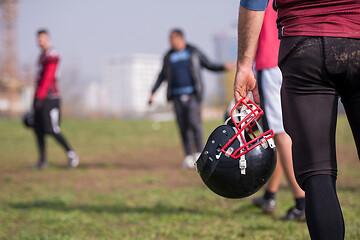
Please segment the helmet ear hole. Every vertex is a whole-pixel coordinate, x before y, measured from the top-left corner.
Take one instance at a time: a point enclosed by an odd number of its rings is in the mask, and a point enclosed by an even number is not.
[[[216,151],[215,155],[216,159],[219,159],[222,153],[221,148],[222,150],[222,147],[219,143],[217,147],[216,146]]]
[[[216,146],[216,151],[219,152],[221,152],[222,147],[219,143],[217,147]]]

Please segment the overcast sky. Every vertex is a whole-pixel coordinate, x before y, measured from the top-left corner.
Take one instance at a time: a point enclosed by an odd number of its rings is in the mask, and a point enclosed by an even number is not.
[[[18,54],[21,64],[35,64],[39,51],[36,44],[35,33],[40,28],[47,28],[50,32],[54,46],[58,49],[62,57],[62,69],[75,65],[82,78],[88,78],[92,80],[99,78],[102,64],[109,57],[115,55],[138,53],[164,54],[168,47],[168,35],[170,28],[179,27],[184,30],[188,41],[193,43],[205,52],[210,59],[214,60],[214,34],[232,26],[236,23],[239,0],[102,0],[20,0],[19,5],[18,37]]]

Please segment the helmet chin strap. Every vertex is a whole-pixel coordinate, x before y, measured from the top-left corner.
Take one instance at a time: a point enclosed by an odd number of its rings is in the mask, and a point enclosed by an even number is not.
[[[241,174],[245,175],[246,173],[247,163],[245,158],[246,152],[260,145],[265,149],[269,147],[274,148],[275,146],[273,139],[273,131],[268,130],[271,133],[265,136],[262,128],[257,121],[261,116],[262,112],[260,108],[255,104],[251,102],[246,104],[245,102],[239,110],[238,108],[240,102],[240,100],[233,108],[231,115],[225,122],[226,126],[231,119],[235,125],[233,128],[235,132],[237,138],[240,144],[240,148],[238,150],[234,150],[234,148],[229,146],[229,143],[225,145],[228,148],[223,150],[226,156],[234,156],[233,153],[238,154],[237,151],[239,151],[239,166]],[[258,138],[252,130],[255,123],[260,133]],[[245,138],[245,130],[249,136],[251,134],[251,140]]]
[[[246,175],[246,173],[247,163],[245,158],[245,154],[244,154],[240,156],[239,163],[240,172],[242,175]],[[240,121],[241,121],[249,114],[251,114],[251,110],[245,105],[244,104],[241,108],[240,113]],[[241,132],[242,138],[243,139],[245,140],[245,130]],[[242,142],[239,134],[238,139],[239,139],[241,144],[245,144],[245,142]],[[241,125],[241,130],[244,126],[245,124],[245,120]],[[253,108],[253,105],[250,104],[249,107]],[[241,153],[245,150],[241,150],[240,153]]]
[[[236,108],[236,113],[233,114],[233,118],[236,124],[242,122],[240,126],[241,130],[243,128],[246,122],[245,121],[243,122],[244,119],[246,117],[250,114],[251,114],[251,111],[247,106],[243,105],[240,110]],[[244,154],[240,156],[239,163],[240,172],[242,175],[246,175],[246,170],[247,166],[245,156],[245,154]],[[244,139],[245,141],[245,131],[242,131],[237,137],[240,143],[240,146],[242,146],[246,143],[242,140]],[[228,123],[232,118],[231,116],[225,121],[225,125],[229,124]],[[258,127],[262,134],[262,129],[259,124],[255,121]],[[233,128],[236,134],[238,133],[238,129],[234,126]],[[253,108],[253,104],[247,105]],[[241,153],[245,150],[240,150],[240,154]],[[227,149],[230,150],[230,149],[231,148]]]

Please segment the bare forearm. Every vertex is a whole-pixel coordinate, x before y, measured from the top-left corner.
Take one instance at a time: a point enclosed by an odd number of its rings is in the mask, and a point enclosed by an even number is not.
[[[256,80],[253,72],[252,71],[252,66],[256,50],[258,38],[261,30],[264,16],[264,11],[259,11],[249,10],[241,6],[239,10],[238,29],[238,52],[237,67],[235,79],[234,84],[234,96],[236,101],[238,101],[244,97],[246,102],[250,99],[251,95],[249,93],[250,90],[253,94],[254,99],[257,104],[260,101],[257,88]]]
[[[240,6],[239,12],[238,25],[238,55],[237,64],[238,68],[247,67],[251,68],[254,58],[256,50],[258,38],[262,27],[262,23],[264,18],[264,11],[256,11],[250,10]]]

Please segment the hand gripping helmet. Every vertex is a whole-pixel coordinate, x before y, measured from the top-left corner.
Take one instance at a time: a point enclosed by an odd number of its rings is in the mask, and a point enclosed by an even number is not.
[[[263,132],[258,122],[264,113],[256,104],[249,100],[246,104],[243,99],[236,103],[231,112],[231,117],[225,121],[225,124],[218,127],[212,132],[201,154],[195,164],[195,166],[203,181],[212,191],[221,196],[228,198],[241,198],[249,196],[258,191],[270,178],[276,166],[275,147],[273,139],[274,135],[273,130]]]

